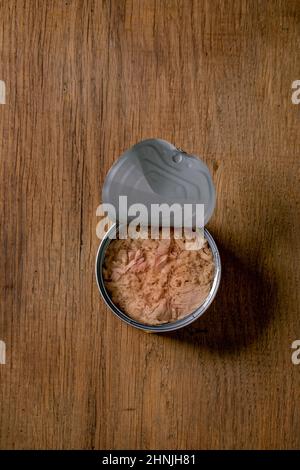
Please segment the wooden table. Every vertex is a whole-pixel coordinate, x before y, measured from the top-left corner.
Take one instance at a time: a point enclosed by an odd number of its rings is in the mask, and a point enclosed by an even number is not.
[[[251,449],[300,448],[300,367],[291,363],[292,341],[300,339],[299,296],[300,269],[299,164],[300,106],[292,103],[292,82],[300,78],[300,10],[298,1],[107,0],[39,1],[0,1],[0,36],[1,50],[0,79],[6,83],[6,105],[0,105],[1,158],[0,169],[1,195],[1,286],[0,340],[6,342],[6,365],[0,365],[0,448],[69,449]],[[223,266],[222,282],[218,296],[208,312],[190,328],[168,335],[146,334],[121,323],[102,303],[94,277],[94,263],[98,242],[96,209],[101,200],[101,188],[109,167],[126,148],[146,137],[160,137],[202,157],[210,167],[217,190],[217,208],[208,226],[220,247]]]

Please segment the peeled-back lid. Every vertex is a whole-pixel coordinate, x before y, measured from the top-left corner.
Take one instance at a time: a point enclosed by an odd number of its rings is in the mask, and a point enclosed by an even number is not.
[[[204,204],[204,224],[206,225],[212,215],[215,205],[215,189],[207,166],[198,158],[185,152],[166,141],[159,139],[148,139],[138,143],[125,152],[110,169],[104,182],[102,194],[102,202],[114,205],[116,212],[116,220],[120,222],[127,222],[129,218],[126,207],[119,207],[119,196],[127,196],[127,207],[136,204],[144,204],[147,208],[149,215],[151,212],[151,204],[166,204],[171,205],[177,202],[184,210],[184,204],[193,204],[191,226],[195,224],[196,204]],[[152,221],[149,218],[142,223],[148,224]]]

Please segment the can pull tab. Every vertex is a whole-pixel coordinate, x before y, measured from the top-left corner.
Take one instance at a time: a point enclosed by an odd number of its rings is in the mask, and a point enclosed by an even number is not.
[[[182,157],[183,158],[181,153],[175,153],[172,157],[173,162],[176,163],[180,163],[182,161]]]
[[[177,152],[176,153],[172,155],[172,159],[174,163],[179,163],[181,162],[183,158],[182,154],[185,154],[183,155],[188,156],[187,152],[186,152],[179,147],[176,147]]]

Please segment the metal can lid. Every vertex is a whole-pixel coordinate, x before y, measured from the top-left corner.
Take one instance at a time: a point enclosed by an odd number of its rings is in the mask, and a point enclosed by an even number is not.
[[[148,214],[151,214],[151,204],[166,204],[170,205],[179,204],[184,209],[185,203],[193,206],[190,225],[194,225],[195,221],[197,204],[204,204],[204,225],[206,225],[212,215],[215,205],[215,190],[209,170],[202,160],[195,156],[187,153],[164,140],[158,139],[148,139],[138,143],[123,153],[109,171],[104,182],[102,193],[102,201],[113,205],[116,211],[115,221],[123,223],[128,221],[128,208],[134,204],[142,204],[147,207]],[[119,205],[119,196],[127,196],[127,206],[125,207]],[[152,224],[150,218],[141,222],[146,225]]]

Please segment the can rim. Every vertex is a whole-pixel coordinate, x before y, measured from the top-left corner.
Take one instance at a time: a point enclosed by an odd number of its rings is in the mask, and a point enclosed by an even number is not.
[[[112,301],[105,287],[105,286],[102,274],[102,268],[106,250],[111,241],[110,236],[113,232],[117,233],[120,224],[114,223],[106,233],[99,246],[97,251],[95,267],[96,282],[100,293],[104,301],[111,311],[119,318],[126,323],[138,329],[151,332],[163,332],[174,331],[189,325],[204,314],[213,301],[219,288],[221,276],[221,261],[219,251],[215,242],[212,236],[208,230],[204,227],[204,234],[212,251],[215,268],[215,274],[211,289],[205,301],[193,312],[179,320],[159,325],[147,325],[131,318],[119,309]]]

